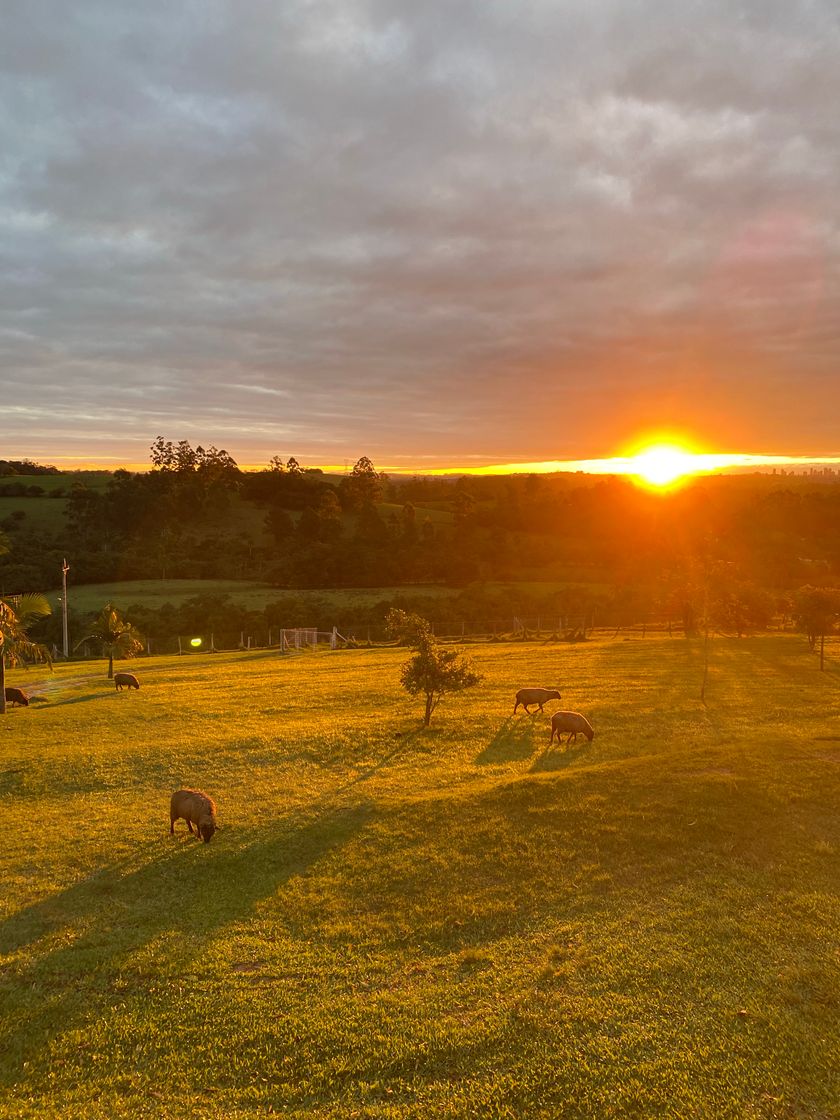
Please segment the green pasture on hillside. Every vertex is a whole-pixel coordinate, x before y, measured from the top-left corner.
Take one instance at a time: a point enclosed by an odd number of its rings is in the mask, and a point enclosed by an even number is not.
[[[303,599],[316,598],[321,602],[334,603],[339,610],[343,605],[359,604],[364,605],[406,594],[441,596],[454,594],[450,589],[438,587],[420,587],[310,590],[306,589],[289,589],[255,581],[233,580],[143,580],[72,586],[68,590],[68,602],[72,610],[82,613],[98,611],[110,601],[123,612],[134,604],[155,610],[168,603],[176,606],[195,596],[229,596],[232,602],[247,609],[261,611],[267,604],[289,595]],[[47,596],[54,610],[58,609],[60,591],[47,592]]]
[[[98,491],[104,491],[112,477],[112,472],[106,470],[74,471],[68,470],[55,474],[7,475],[0,476],[0,485],[6,485],[18,483],[28,486],[38,486],[47,494],[60,490],[67,492],[76,484],[80,484],[91,490]]]
[[[66,501],[61,498],[33,497],[10,497],[0,496],[0,522],[12,517],[16,514],[24,514],[21,524],[28,531],[42,534],[58,534],[65,528],[65,519]]]
[[[0,1114],[5,1118],[380,1118],[699,1118],[703,1120],[831,1120],[840,1114],[840,673],[833,661],[822,674],[801,636],[714,640],[706,704],[699,702],[703,643],[668,638],[561,645],[483,645],[471,653],[485,680],[467,693],[443,700],[428,730],[420,728],[420,703],[399,688],[400,649],[206,655],[138,660],[139,692],[114,692],[104,663],[10,672],[8,682],[42,698],[0,718],[0,875]],[[561,687],[565,706],[588,714],[597,732],[594,742],[549,747],[549,714],[512,715],[515,690],[534,683]],[[208,846],[168,827],[168,797],[179,785],[203,788],[217,799],[220,830]]]
[[[0,476],[0,486],[20,484],[29,487],[39,487],[44,493],[40,496],[0,496],[0,522],[18,513],[24,513],[23,523],[29,532],[59,534],[65,529],[66,498],[49,496],[59,490],[68,495],[75,484],[81,484],[94,491],[103,493],[112,475],[106,471],[77,471],[51,475]]]
[[[229,596],[232,602],[247,609],[261,611],[268,604],[286,596],[302,599],[314,599],[334,605],[337,611],[354,606],[365,606],[396,598],[419,597],[447,598],[459,595],[459,589],[438,585],[408,585],[370,588],[316,589],[285,588],[262,582],[242,580],[182,579],[120,581],[96,584],[73,585],[71,575],[67,599],[71,609],[83,614],[101,610],[108,601],[124,612],[134,604],[155,610],[168,603],[176,606],[196,596]],[[480,584],[482,592],[523,593],[544,596],[583,586],[592,594],[609,593],[608,585],[562,581],[516,581],[505,584],[489,582]],[[48,590],[46,594],[54,610],[58,610],[60,590]],[[547,630],[552,620],[546,617],[543,621]]]

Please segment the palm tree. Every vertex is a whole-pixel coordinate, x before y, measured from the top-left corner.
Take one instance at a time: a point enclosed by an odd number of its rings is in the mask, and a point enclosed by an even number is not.
[[[115,655],[125,658],[132,658],[144,648],[138,632],[133,625],[124,619],[116,608],[109,603],[103,609],[94,622],[91,633],[77,643],[76,648],[84,642],[91,639],[100,641],[109,659],[107,679],[113,679],[113,663]]]
[[[48,649],[42,644],[32,641],[28,636],[28,630],[37,620],[50,614],[51,608],[45,597],[39,594],[32,593],[8,598],[0,598],[0,714],[6,714],[5,687],[5,666],[13,667],[22,662],[45,662],[51,666],[52,662]]]

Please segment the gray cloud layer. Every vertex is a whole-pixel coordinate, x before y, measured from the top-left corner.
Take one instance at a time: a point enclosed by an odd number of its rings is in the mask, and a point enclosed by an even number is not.
[[[114,454],[139,461],[155,433],[227,446],[241,461],[261,461],[277,451],[327,462],[363,453],[382,459],[507,460],[607,455],[641,427],[682,426],[726,449],[798,453],[840,451],[835,412],[840,402],[840,226],[837,201],[840,178],[840,11],[831,0],[654,3],[650,0],[547,0],[403,3],[383,0],[128,2],[121,0],[3,0],[0,45],[0,341],[4,445],[20,454]]]

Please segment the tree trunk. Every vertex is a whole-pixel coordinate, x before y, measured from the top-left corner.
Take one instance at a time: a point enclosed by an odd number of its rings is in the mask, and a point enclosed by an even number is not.
[[[5,663],[2,651],[0,651],[0,715],[6,715],[5,685]]]
[[[109,662],[107,678],[109,680],[113,680],[113,653],[111,650],[109,653]]]
[[[821,633],[820,638],[820,670],[824,672],[824,641],[825,635]]]
[[[429,727],[434,704],[433,694],[429,693],[426,697],[426,703],[424,719],[424,726]]]

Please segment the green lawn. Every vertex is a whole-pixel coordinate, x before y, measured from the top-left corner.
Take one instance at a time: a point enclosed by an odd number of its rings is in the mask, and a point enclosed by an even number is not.
[[[840,1109],[840,674],[832,662],[822,675],[801,637],[715,640],[706,707],[698,701],[703,646],[667,637],[569,646],[485,645],[471,650],[485,682],[461,697],[444,699],[428,731],[420,728],[420,707],[397,684],[406,650],[232,654],[138,660],[139,692],[117,693],[88,663],[9,673],[9,682],[46,698],[0,718],[0,803],[4,827],[0,871],[0,1115],[4,1118],[234,1117],[539,1118],[838,1118]],[[514,691],[524,684],[560,685],[564,705],[590,716],[595,742],[548,748],[548,715],[512,716]],[[201,787],[218,800],[220,829],[210,846],[168,831],[168,795],[181,784]]]

